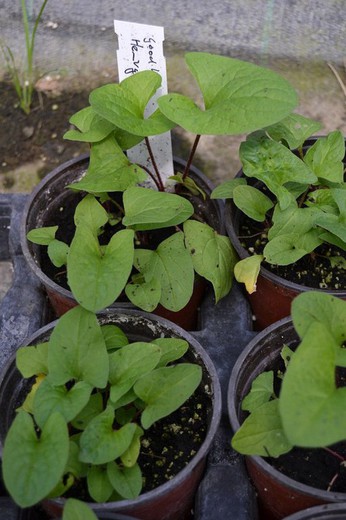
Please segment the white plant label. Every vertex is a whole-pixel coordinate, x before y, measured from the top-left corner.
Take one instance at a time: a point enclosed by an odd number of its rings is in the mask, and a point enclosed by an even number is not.
[[[163,53],[164,27],[114,20],[114,24],[115,32],[118,37],[118,46],[117,55],[119,82],[131,75],[144,70],[151,70],[160,74],[162,78],[162,85],[150,100],[145,112],[146,117],[150,116],[157,108],[157,98],[162,95],[167,93],[167,81],[166,62]],[[156,163],[161,175],[163,182],[166,183],[168,177],[174,174],[172,148],[170,131],[166,133],[149,137],[150,143]],[[145,143],[141,143],[127,151],[128,157],[134,162],[147,167],[152,173],[154,170]]]

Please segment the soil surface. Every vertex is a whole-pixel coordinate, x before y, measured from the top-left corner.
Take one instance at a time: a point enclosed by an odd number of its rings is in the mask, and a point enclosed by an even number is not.
[[[0,175],[6,188],[11,188],[6,184],[11,183],[11,178],[6,176],[7,173],[26,163],[40,163],[39,174],[40,178],[60,164],[88,150],[88,144],[64,140],[63,135],[70,128],[69,119],[75,112],[88,105],[88,99],[89,91],[71,92],[58,90],[51,92],[34,92],[32,108],[28,116],[18,107],[18,98],[12,85],[3,81],[0,85],[1,98],[0,109]]]

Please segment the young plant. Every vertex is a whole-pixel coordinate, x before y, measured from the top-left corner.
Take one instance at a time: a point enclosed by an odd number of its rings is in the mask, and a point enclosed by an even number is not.
[[[142,487],[142,473],[137,461],[141,448],[141,436],[156,422],[178,409],[194,392],[201,382],[202,368],[197,364],[185,362],[182,358],[190,346],[185,340],[177,338],[158,338],[148,342],[142,341],[130,342],[121,329],[111,324],[101,326],[94,314],[78,306],[65,314],[57,323],[48,341],[19,349],[16,358],[17,367],[25,379],[29,378],[33,383],[7,434],[3,448],[2,463],[4,482],[14,501],[22,507],[29,507],[48,497],[63,496],[68,490],[71,497],[83,482],[91,498],[97,502],[103,502],[134,498],[140,494]]]
[[[179,94],[163,95],[158,100],[158,109],[147,119],[144,115],[145,109],[161,83],[161,77],[153,71],[142,71],[117,84],[104,85],[90,93],[90,106],[78,112],[69,120],[77,129],[68,131],[64,138],[91,142],[90,164],[84,177],[69,188],[89,193],[77,208],[75,218],[76,232],[71,244],[61,244],[55,238],[55,228],[31,231],[27,237],[34,242],[48,246],[48,253],[54,265],[67,265],[68,283],[80,304],[93,311],[112,303],[124,289],[130,301],[143,310],[152,311],[159,304],[172,311],[178,311],[186,305],[192,295],[195,273],[212,283],[216,302],[227,294],[231,287],[235,257],[228,238],[221,236],[195,213],[189,198],[206,197],[201,188],[187,175],[201,134],[236,134],[253,130],[277,121],[292,111],[297,101],[295,92],[285,80],[271,71],[234,59],[203,53],[188,53],[185,60],[199,87],[204,100],[204,109],[199,108],[192,100]],[[178,172],[173,176],[176,194],[169,191],[156,165],[148,138],[172,129],[176,124],[197,135],[184,172]],[[142,141],[146,144],[153,166],[153,171],[129,161],[125,151]],[[100,245],[98,238],[107,226],[115,226],[119,221],[122,227],[111,239],[108,245]],[[165,233],[164,240],[154,246],[148,243],[148,233],[159,229]],[[149,174],[154,184],[154,188],[141,186]],[[112,284],[105,290],[105,280],[112,280]],[[101,302],[98,296],[101,291],[105,297]]]
[[[330,264],[345,270],[346,264],[343,254],[346,249],[346,232],[344,222],[346,217],[345,194],[346,185],[344,175],[345,140],[340,131],[331,132],[325,137],[321,137],[304,153],[303,148],[304,141],[320,128],[320,124],[296,114],[291,114],[282,121],[250,135],[240,147],[240,156],[245,176],[228,181],[214,190],[212,194],[213,198],[232,198],[236,206],[251,220],[262,224],[258,237],[262,252],[241,260],[236,264],[234,272],[237,280],[245,283],[248,293],[256,291],[256,282],[262,262],[282,266],[293,264],[306,255],[317,257],[320,244],[331,244],[341,251],[340,256],[330,256]],[[253,185],[253,179],[258,179],[257,185]]]
[[[250,392],[242,401],[242,409],[250,413],[233,437],[232,442],[233,448],[243,454],[267,457],[277,457],[289,451],[294,447],[311,448],[325,448],[340,441],[346,441],[346,415],[345,410],[346,388],[338,385],[336,376],[338,367],[346,368],[345,346],[346,338],[346,302],[330,295],[315,291],[308,291],[297,296],[292,302],[292,321],[301,342],[293,353],[286,346],[282,353],[286,366],[283,374],[277,374],[272,371],[264,372],[253,381]],[[279,396],[274,392],[274,378],[276,374],[281,380]]]
[[[18,97],[20,107],[26,114],[30,113],[34,88],[34,73],[33,69],[34,57],[34,48],[37,29],[41,19],[48,0],[43,1],[33,27],[32,31],[30,31],[30,27],[26,3],[26,0],[21,0],[22,18],[26,49],[26,61],[23,75],[21,75],[16,64],[14,56],[10,47],[1,43],[0,45],[7,67],[8,72]]]

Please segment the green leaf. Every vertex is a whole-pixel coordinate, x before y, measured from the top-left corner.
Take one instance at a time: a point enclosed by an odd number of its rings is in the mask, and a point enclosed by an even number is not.
[[[251,294],[256,291],[256,285],[258,276],[260,271],[261,263],[263,260],[263,255],[253,255],[243,259],[236,263],[234,270],[234,275],[237,281],[245,284],[247,292]]]
[[[303,234],[295,233],[289,233],[277,236],[267,243],[263,251],[264,256],[266,261],[271,264],[284,265],[292,264],[307,254],[308,254],[317,248],[322,242],[319,237],[319,232],[317,229],[313,229]]]
[[[34,423],[30,415],[25,412],[19,412],[8,431],[4,446],[2,457],[2,463],[4,482],[9,492],[17,504],[22,508],[32,506],[47,496],[60,480],[62,476],[68,459],[69,447],[68,429],[65,421],[59,413],[53,413],[47,421],[38,439],[35,429]]]
[[[74,217],[74,222],[76,226],[84,224],[91,228],[94,232],[96,236],[100,228],[102,228],[108,221],[108,216],[106,211],[98,201],[93,195],[88,194],[80,201],[75,210]]]
[[[91,510],[87,504],[81,501],[71,498],[67,498],[66,502],[64,507],[62,520],[97,520],[95,513]]]
[[[121,461],[125,467],[129,468],[133,467],[136,463],[140,453],[141,445],[141,437],[144,432],[138,425],[131,444],[125,453],[121,457]]]
[[[235,253],[228,238],[219,234],[207,224],[192,220],[189,220],[184,223],[184,230],[186,247],[190,252],[194,268],[197,273],[212,283],[216,302],[228,294],[232,285],[233,275],[233,270],[236,259]]]
[[[140,72],[129,77],[124,80],[119,84],[110,84],[102,86],[92,91],[89,98],[90,103],[95,112],[118,127],[128,132],[142,137],[159,134],[167,131],[175,126],[172,122],[157,113],[146,119],[144,117],[144,112],[149,101],[161,84],[161,76],[155,72],[147,70]]]
[[[255,65],[231,58],[199,52],[193,52],[185,55],[186,63],[197,82],[203,96],[205,109],[199,108],[191,99],[179,94],[169,94],[158,98],[159,109],[170,119],[185,129],[196,134],[234,134],[247,133],[253,130],[267,126],[280,120],[291,112],[297,104],[297,95],[288,82],[272,71]]]
[[[88,470],[88,466],[79,460],[79,445],[74,438],[74,441],[70,436],[69,449],[69,455],[67,463],[65,469],[65,475],[68,474],[72,475],[76,478],[86,477]]]
[[[99,143],[94,143],[91,148],[89,166],[85,176],[81,178],[78,182],[69,185],[70,188],[77,190],[83,190],[89,192],[95,192],[99,193],[115,191],[125,191],[128,187],[144,181],[148,175],[137,165],[130,162],[115,139],[112,134],[103,141]]]
[[[186,248],[184,242],[184,236],[182,232],[177,232],[162,242],[155,251],[140,249],[136,250],[134,264],[136,268],[144,275],[146,282],[150,282],[155,278],[160,281],[161,287],[161,295],[160,304],[167,309],[176,312],[182,309],[189,301],[193,293],[194,277],[194,271],[192,259],[189,252]]]
[[[133,499],[137,497],[140,493],[142,488],[142,476],[140,468],[138,464],[128,468],[128,467],[121,468],[114,462],[110,462],[107,466],[107,471],[109,479],[113,487],[119,495],[125,499]]]
[[[48,342],[44,342],[34,346],[29,346],[21,347],[17,350],[16,355],[16,365],[18,369],[21,373],[24,378],[29,378],[35,375],[44,374],[48,374]]]
[[[90,227],[80,225],[78,226],[70,247],[67,269],[69,285],[74,296],[79,303],[88,310],[95,312],[112,304],[119,296],[124,288],[132,270],[134,248],[133,239],[135,233],[131,230],[122,230],[114,234],[106,247],[102,250]]]
[[[212,191],[211,195],[211,199],[232,199],[233,197],[233,192],[235,188],[239,186],[246,185],[247,183],[246,179],[244,178],[235,178],[224,182],[224,183],[218,186]]]
[[[48,227],[44,227],[30,230],[26,235],[28,240],[36,244],[41,245],[49,245],[55,238],[56,231],[58,230],[58,226],[52,226]]]
[[[156,367],[160,360],[161,355],[161,351],[158,345],[145,342],[134,342],[119,349],[109,355],[110,368],[109,373],[109,381],[111,385],[111,390],[110,395],[112,402],[116,403],[119,398],[131,389],[135,381],[144,375],[150,372]]]
[[[309,231],[314,227],[317,213],[314,208],[299,208],[296,202],[294,202],[283,211],[277,204],[275,207],[272,218],[273,224],[268,233],[268,239],[271,240],[278,236],[294,233],[301,236]]]
[[[318,122],[298,114],[291,114],[274,125],[266,128],[266,131],[270,137],[276,141],[282,141],[286,142],[291,150],[301,147],[305,141],[307,139],[313,134],[320,130],[322,125]]]
[[[192,205],[189,201],[178,195],[167,192],[159,192],[152,189],[137,187],[131,187],[125,191],[123,196],[124,210],[125,215],[123,219],[123,224],[137,230],[145,230],[156,229],[178,225],[188,219],[194,213],[194,209]]]
[[[107,350],[110,351],[123,347],[129,343],[128,339],[124,332],[117,326],[112,324],[102,325],[101,329],[106,345]]]
[[[143,428],[147,429],[158,420],[169,415],[180,407],[193,393],[200,383],[202,376],[202,370],[200,366],[195,364],[182,363],[175,366],[163,367],[156,369],[136,382],[133,389],[140,399],[146,403],[146,407],[143,412],[141,418],[141,423]]]
[[[304,447],[324,447],[338,442],[345,439],[346,417],[344,412],[346,393],[346,387],[337,388],[335,381],[335,369],[338,344],[326,326],[320,322],[313,322],[307,330],[286,371],[280,394],[280,412],[284,429],[288,439],[294,445]]]
[[[187,341],[180,338],[157,338],[150,343],[156,344],[160,347],[161,353],[161,357],[159,363],[157,367],[165,366],[169,363],[176,360],[181,358],[187,351],[189,347],[189,345]]]
[[[184,186],[188,191],[194,195],[198,196],[198,195],[202,196],[203,200],[206,200],[206,194],[191,177],[187,176],[188,177],[184,178],[182,173],[177,173],[177,174],[169,177],[169,179],[171,179]]]
[[[52,386],[47,377],[40,385],[35,395],[33,406],[35,421],[41,429],[54,411],[59,412],[64,418],[67,423],[71,421],[86,405],[88,401],[92,390],[92,386],[84,381],[79,381],[69,390],[64,386]]]
[[[88,403],[85,406],[71,421],[71,425],[75,428],[79,430],[84,430],[90,421],[95,417],[100,414],[103,410],[103,399],[101,393],[95,393],[90,396]]]
[[[49,345],[48,363],[50,380],[53,385],[62,385],[71,380],[84,381],[95,387],[102,388],[106,386],[108,380],[109,366],[108,356],[102,333],[95,314],[94,314],[78,306],[69,311],[60,318],[51,335]]]
[[[129,447],[132,441],[136,428],[136,424],[132,423],[126,425],[117,430],[113,430],[114,410],[110,405],[103,412],[90,421],[80,438],[80,461],[93,464],[103,464],[111,461],[121,456]]]
[[[251,412],[255,411],[258,407],[267,402],[273,397],[274,391],[274,375],[273,371],[260,373],[252,383],[250,391],[244,398],[242,402],[242,409]]]
[[[328,136],[320,138],[309,148],[304,158],[305,163],[309,166],[318,178],[325,179],[331,182],[343,183],[344,177],[344,166],[343,161],[345,154],[345,143],[344,138],[341,132],[337,130],[328,134]]]
[[[90,466],[87,476],[87,484],[89,493],[93,500],[99,503],[103,502],[107,502],[111,496],[113,492],[113,487],[108,477],[107,470],[107,466],[103,465],[96,466]]]
[[[114,125],[94,112],[93,108],[89,106],[77,112],[70,118],[69,122],[78,128],[80,130],[70,130],[65,133],[63,137],[65,139],[85,142],[89,142],[89,143],[101,141],[109,135],[114,129]]]
[[[64,242],[54,239],[49,243],[48,248],[48,255],[53,265],[59,268],[66,264],[69,251],[69,246]]]
[[[233,190],[233,196],[234,202],[239,209],[248,216],[252,219],[261,222],[265,220],[267,211],[272,208],[274,204],[270,198],[256,188],[250,186],[244,185],[240,185]]]
[[[256,455],[266,457],[277,457],[291,450],[293,446],[286,437],[283,429],[279,412],[279,400],[275,399],[263,404],[249,415],[245,420],[232,438],[232,447],[240,453],[248,455]]]
[[[293,182],[308,186],[310,184],[317,182],[317,178],[308,166],[298,157],[291,151],[281,144],[269,139],[260,141],[250,139],[240,145],[240,156],[243,166],[244,173],[249,177],[254,177],[262,181],[277,198],[282,210],[288,207],[295,199],[285,186],[285,184]]]
[[[346,304],[343,300],[319,291],[308,291],[301,294],[293,300],[291,308],[291,313],[294,326],[300,338],[304,337],[313,323],[321,323],[335,339],[336,342],[341,346],[346,339]]]
[[[133,283],[129,284],[125,287],[125,291],[126,295],[131,302],[136,306],[145,311],[150,312],[154,311],[159,303],[161,298],[161,285],[159,279],[154,278],[147,282],[144,280],[140,283]]]

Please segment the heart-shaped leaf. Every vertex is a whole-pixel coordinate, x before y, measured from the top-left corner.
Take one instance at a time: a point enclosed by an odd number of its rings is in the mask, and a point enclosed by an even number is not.
[[[140,468],[137,463],[131,467],[126,467],[122,468],[115,463],[116,462],[112,462],[107,465],[107,471],[109,479],[117,493],[122,497],[126,499],[133,499],[137,497],[140,493],[142,488],[142,476]]]
[[[242,409],[247,411],[252,412],[256,409],[263,404],[268,402],[273,396],[274,392],[274,376],[273,371],[268,371],[260,374],[252,383],[250,392],[246,395],[242,401]]]
[[[292,264],[318,247],[322,242],[319,236],[319,231],[316,229],[312,229],[304,234],[294,233],[289,233],[277,236],[268,242],[263,251],[264,256],[266,261],[271,264],[286,265]]]
[[[184,223],[185,244],[190,252],[194,268],[198,274],[212,283],[214,290],[216,303],[229,292],[232,284],[233,274],[233,270],[236,259],[235,253],[228,238],[219,234],[208,225],[197,221],[189,220]]]
[[[322,125],[318,122],[305,117],[299,114],[291,114],[274,125],[266,128],[267,134],[273,139],[277,141],[285,141],[291,150],[301,147],[307,138],[318,131]]]
[[[112,402],[116,403],[119,398],[131,389],[135,381],[155,368],[160,361],[161,351],[158,345],[142,342],[135,342],[121,348],[109,355],[110,370],[109,373],[109,381],[112,386],[110,395]]]
[[[30,415],[25,412],[19,412],[12,424],[8,432],[4,446],[2,458],[3,475],[6,487],[16,503],[22,507],[29,507],[37,503],[48,495],[61,479],[68,459],[69,451],[69,440],[66,422],[59,413],[54,413],[50,416],[41,432],[39,437],[37,436],[34,423]]]
[[[77,182],[70,185],[71,189],[100,193],[114,191],[125,191],[128,187],[144,181],[148,175],[137,165],[130,162],[115,139],[112,134],[102,142],[93,144],[91,148],[89,166],[85,175]]]
[[[56,231],[58,230],[58,226],[50,226],[48,227],[44,227],[30,230],[27,234],[27,239],[32,242],[36,244],[43,245],[49,245],[55,238]]]
[[[41,343],[35,346],[29,346],[21,347],[17,350],[16,355],[16,365],[19,371],[20,371],[24,378],[29,378],[35,375],[44,374],[48,374],[48,342],[44,342],[46,343]]]
[[[60,318],[51,335],[49,345],[48,361],[49,371],[49,379],[53,385],[62,385],[71,380],[82,381],[99,388],[104,388],[108,382],[109,366],[108,355],[102,333],[95,314],[94,314],[78,306],[69,311]]]
[[[275,399],[263,404],[253,411],[245,420],[232,438],[232,447],[240,453],[248,455],[256,455],[266,457],[277,457],[291,450],[292,445],[287,438],[284,432],[279,412],[279,400]]]
[[[254,130],[274,123],[282,119],[290,113],[297,104],[297,96],[294,90],[286,80],[270,70],[259,67],[255,65],[231,58],[198,52],[192,52],[185,55],[186,63],[197,82],[203,96],[205,109],[200,109],[191,99],[179,94],[169,94],[161,97],[158,101],[159,107],[164,115],[188,131],[198,134],[230,134],[247,133]]]
[[[286,371],[283,381],[280,394],[280,412],[284,429],[288,439],[293,445],[305,447],[323,447],[339,442],[345,438],[346,420],[345,408],[346,388],[337,388],[335,381],[336,356],[339,345],[322,322],[313,322],[307,330]]]
[[[136,250],[134,266],[144,275],[146,281],[149,282],[155,278],[159,280],[161,285],[161,297],[160,304],[166,308],[175,312],[179,311],[187,304],[191,297],[193,292],[194,278],[194,270],[191,256],[185,246],[183,233],[178,232],[161,242],[156,251],[140,249]]]
[[[114,410],[110,405],[105,410],[91,421],[83,432],[80,438],[80,461],[93,464],[103,464],[111,461],[121,456],[129,447],[136,429],[136,424],[130,423],[117,430],[113,430],[114,414]]]
[[[146,403],[146,407],[143,412],[141,418],[141,423],[143,428],[147,429],[158,420],[169,415],[176,410],[189,398],[199,385],[202,377],[202,370],[200,366],[195,364],[182,363],[175,366],[157,368],[149,374],[143,377],[136,382],[133,389],[140,399]]]
[[[71,243],[67,266],[68,282],[75,298],[84,308],[95,312],[113,303],[118,297],[127,283],[132,269],[134,250],[133,240],[134,236],[133,230],[122,230],[114,234],[106,247],[102,250],[97,239],[91,229],[85,225],[79,225],[76,229],[75,235]]]
[[[148,118],[144,118],[144,111],[149,101],[161,84],[162,79],[160,75],[152,71],[146,70],[128,77],[119,84],[109,84],[98,88],[91,92],[89,99],[91,105],[95,112],[125,131],[142,137],[159,134],[167,131],[176,126],[165,117],[157,113]]]
[[[181,196],[167,192],[159,192],[151,189],[139,187],[131,187],[125,191],[123,196],[124,210],[125,215],[123,219],[123,224],[137,230],[145,230],[156,229],[178,225],[188,219],[194,213],[194,209],[191,203]]]
[[[108,216],[106,211],[95,197],[94,195],[88,194],[80,201],[76,207],[74,215],[74,222],[76,226],[83,225],[83,224],[89,226],[95,233],[96,236],[99,230],[108,222]]]
[[[77,112],[70,118],[69,122],[78,128],[78,130],[70,130],[65,133],[63,137],[65,139],[86,142],[92,143],[101,141],[109,135],[114,130],[115,126],[114,124],[101,117],[89,106]]]
[[[64,386],[52,386],[48,378],[46,378],[39,387],[35,395],[33,406],[35,420],[41,429],[54,410],[60,413],[68,424],[87,404],[92,390],[92,386],[84,381],[79,381],[69,390]]]

